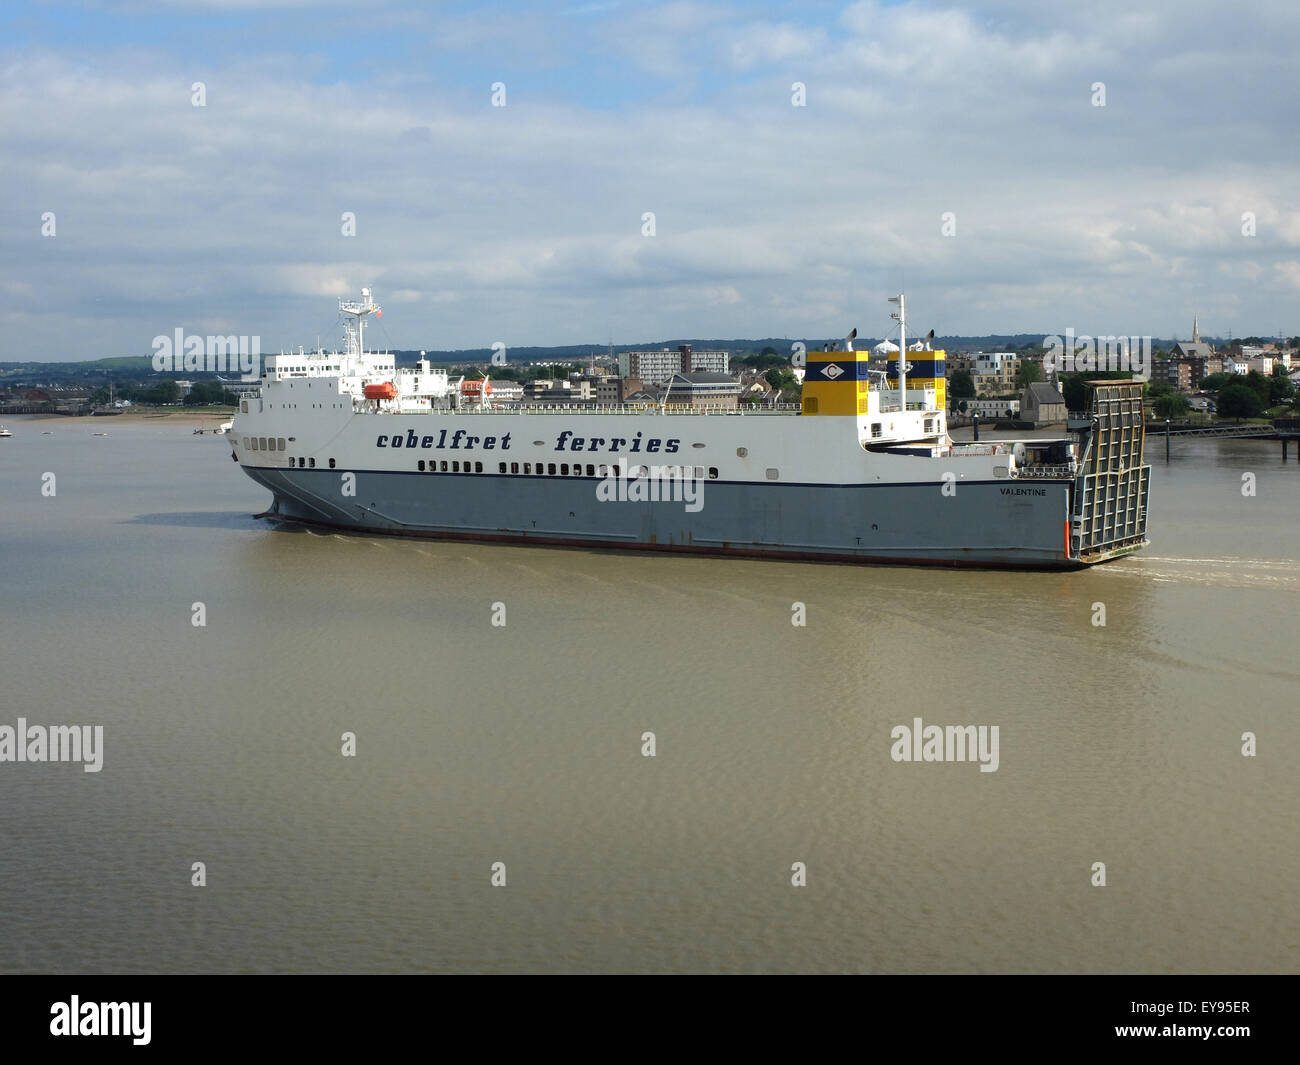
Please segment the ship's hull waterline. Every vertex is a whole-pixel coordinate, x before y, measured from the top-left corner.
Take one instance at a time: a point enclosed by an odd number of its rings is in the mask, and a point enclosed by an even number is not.
[[[1059,481],[963,482],[957,492],[945,495],[942,484],[833,485],[703,482],[699,509],[693,512],[681,501],[600,500],[597,491],[600,478],[355,471],[355,497],[341,493],[341,470],[243,466],[248,475],[274,493],[274,504],[263,517],[353,531],[453,540],[737,556],[809,561],[1051,569],[1072,569],[1085,565],[1068,553],[1070,486]]]

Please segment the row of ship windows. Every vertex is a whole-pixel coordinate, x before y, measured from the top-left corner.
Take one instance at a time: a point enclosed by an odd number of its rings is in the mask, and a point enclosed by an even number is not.
[[[512,462],[499,462],[498,473],[557,476],[584,476],[583,464]],[[417,468],[421,472],[483,473],[483,463],[455,460],[427,461],[418,459]],[[249,451],[285,451],[287,446],[286,438],[243,438],[243,447]],[[689,477],[693,475],[695,479],[705,479],[705,466],[690,467],[668,466],[662,468],[666,477]],[[585,464],[585,475],[589,477],[607,477],[616,475],[619,468],[605,465]],[[294,468],[316,468],[316,458],[301,458],[289,457],[289,465]],[[628,476],[636,477],[649,475],[648,467],[629,467]],[[719,479],[718,467],[709,467],[707,473],[709,479]],[[329,468],[336,468],[335,459],[329,458]]]
[[[520,474],[534,476],[584,476],[584,466],[580,464],[557,463],[499,462],[498,474]],[[483,473],[483,462],[462,462],[455,460],[428,461],[418,460],[417,467],[420,472],[466,472]],[[692,477],[702,480],[705,476],[704,466],[690,467],[667,466],[662,468],[665,477]],[[618,467],[604,465],[586,464],[585,477],[609,477],[618,475]],[[630,467],[626,474],[631,477],[648,476],[648,467]],[[708,467],[708,479],[718,479],[719,473],[717,467]]]
[[[582,465],[530,463],[503,463],[498,463],[498,474],[506,474],[508,465],[510,474],[518,474],[522,471],[523,475],[572,476],[583,476]],[[455,460],[438,462],[419,460],[417,464],[419,472],[483,473],[483,463]],[[586,477],[608,477],[617,475],[617,468],[603,465],[598,466],[587,464]],[[663,467],[665,477],[692,477],[692,467]],[[316,458],[301,458],[289,457],[290,468],[316,468]],[[649,470],[645,467],[631,467],[627,476],[635,477],[648,476]],[[704,479],[705,467],[695,467],[693,473],[695,479]],[[708,467],[708,479],[718,479],[719,473],[717,467]],[[335,459],[328,459],[330,469],[336,468]]]

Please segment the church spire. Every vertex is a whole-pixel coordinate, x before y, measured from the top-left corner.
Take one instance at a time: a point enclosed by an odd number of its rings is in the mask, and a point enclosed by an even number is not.
[[[1194,322],[1192,338],[1192,343],[1198,343],[1200,342],[1197,317],[1194,314]]]

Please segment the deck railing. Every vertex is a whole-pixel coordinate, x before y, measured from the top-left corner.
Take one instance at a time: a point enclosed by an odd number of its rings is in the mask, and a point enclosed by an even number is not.
[[[576,413],[638,415],[679,414],[705,416],[788,416],[800,413],[799,404],[782,404],[775,407],[748,408],[704,407],[670,404],[662,408],[658,405],[533,404],[483,407],[476,405],[457,408],[436,407],[407,410],[380,409],[372,406],[370,401],[358,400],[354,405],[354,412],[363,414],[410,415],[448,414],[463,415],[508,415],[541,414],[571,415]]]
[[[1069,464],[1035,464],[1031,465],[1017,465],[1013,472],[1013,476],[1024,478],[1044,478],[1073,480],[1079,473],[1075,465]]]

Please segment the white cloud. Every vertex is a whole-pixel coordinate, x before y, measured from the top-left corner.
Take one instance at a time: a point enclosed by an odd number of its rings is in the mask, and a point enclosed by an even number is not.
[[[370,283],[389,308],[384,327],[396,347],[480,347],[497,338],[515,344],[741,335],[841,336],[852,326],[873,337],[889,328],[884,296],[905,278],[916,315],[945,331],[1168,332],[1184,326],[1193,306],[1222,308],[1224,332],[1300,331],[1293,312],[1300,244],[1300,160],[1281,109],[1295,96],[1297,20],[1280,14],[1271,34],[1244,43],[1233,29],[1235,15],[1206,6],[1196,35],[1173,16],[1109,5],[1097,20],[1004,4],[962,11],[916,5],[853,4],[830,30],[791,14],[778,23],[756,22],[742,9],[682,3],[603,13],[589,31],[637,68],[689,83],[707,66],[707,89],[639,103],[587,107],[537,85],[494,110],[483,82],[433,95],[381,76],[361,84],[319,82],[259,53],[207,71],[209,107],[190,107],[187,63],[160,52],[112,51],[92,60],[51,52],[0,55],[0,134],[6,146],[6,212],[0,219],[0,277],[40,296],[4,331],[0,359],[37,350],[66,358],[145,351],[154,334],[200,319],[231,321],[272,348],[310,342],[332,316],[334,298]],[[474,47],[514,40],[520,30],[465,16],[446,35]],[[563,51],[565,25],[537,17],[529,63]],[[1210,39],[1235,66],[1233,78],[1207,77],[1199,64]],[[808,107],[790,106],[788,62],[807,63]],[[1090,106],[1093,78],[1108,81],[1108,107]],[[40,237],[41,212],[57,212],[58,237]],[[1258,237],[1241,237],[1241,211],[1257,213]],[[357,237],[340,234],[341,212],[357,213]],[[656,212],[657,236],[640,236],[642,212]],[[957,237],[940,235],[944,211],[956,213]]]
[[[730,41],[729,56],[732,66],[741,70],[747,70],[758,64],[773,63],[796,57],[812,56],[826,48],[826,35],[821,29],[805,30],[789,23],[756,23],[739,28]]]

